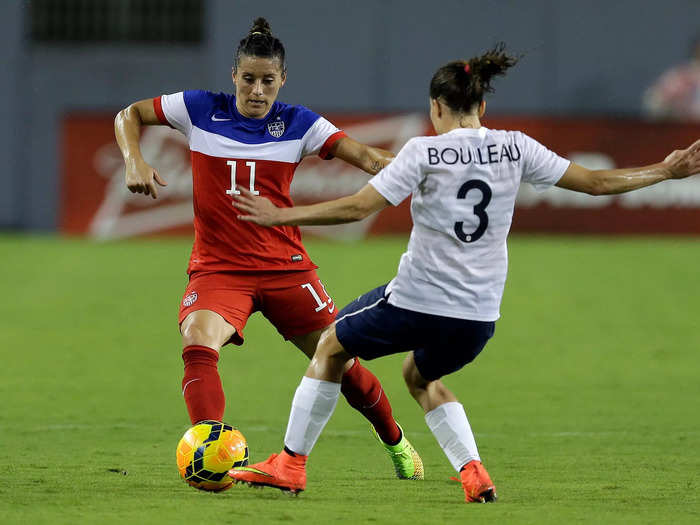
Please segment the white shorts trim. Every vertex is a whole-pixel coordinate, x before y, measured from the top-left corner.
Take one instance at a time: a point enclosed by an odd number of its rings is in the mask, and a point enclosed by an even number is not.
[[[350,317],[361,313],[376,306],[381,302],[386,300],[386,298],[382,297],[374,303],[354,312],[353,312],[346,314],[342,317],[336,320],[336,324],[341,321],[348,317]]]

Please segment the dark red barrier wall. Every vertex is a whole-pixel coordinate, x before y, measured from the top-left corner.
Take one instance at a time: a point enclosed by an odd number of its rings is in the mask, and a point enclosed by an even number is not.
[[[114,141],[112,115],[68,115],[63,124],[62,162],[61,231],[73,234],[88,234],[100,237],[116,237],[171,232],[189,232],[191,228],[191,178],[188,153],[184,138],[175,131],[162,127],[147,128],[142,139],[143,154],[170,184],[157,201],[127,192],[123,182],[123,162]],[[664,184],[616,197],[591,197],[553,188],[539,194],[524,184],[518,199],[513,230],[532,232],[641,233],[700,233],[700,181],[699,177]],[[568,118],[494,117],[485,119],[484,125],[491,128],[522,130],[558,153],[590,167],[625,167],[659,162],[675,148],[685,147],[700,136],[700,125],[665,124],[628,120]],[[305,203],[339,197],[359,189],[368,180],[365,174],[338,161],[307,159],[299,167],[292,189],[295,202]],[[431,133],[431,126],[423,114],[404,115],[330,116],[331,120],[358,140],[397,151],[410,136]],[[408,207],[406,203],[395,209],[387,209],[376,218],[359,225],[313,231],[353,237],[393,232],[406,232],[411,228]]]

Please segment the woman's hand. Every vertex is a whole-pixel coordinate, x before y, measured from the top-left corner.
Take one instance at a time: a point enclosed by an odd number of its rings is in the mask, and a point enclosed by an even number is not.
[[[125,175],[127,188],[133,193],[143,193],[146,195],[151,195],[153,199],[157,198],[157,188],[156,183],[162,187],[166,186],[167,182],[163,180],[155,169],[143,161],[126,162],[126,173]]]
[[[245,215],[238,215],[237,219],[265,226],[275,226],[280,224],[282,209],[274,205],[269,199],[255,195],[251,192],[240,186],[237,187],[241,194],[234,195],[233,206],[247,214]]]
[[[685,178],[692,175],[700,173],[700,139],[684,150],[675,150],[664,159],[664,163],[668,166],[671,171],[673,178],[678,179]]]

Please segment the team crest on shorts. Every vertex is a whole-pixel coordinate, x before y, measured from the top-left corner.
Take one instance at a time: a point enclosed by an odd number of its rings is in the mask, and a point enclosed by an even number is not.
[[[283,121],[278,116],[276,120],[268,123],[267,127],[269,134],[276,138],[280,138],[283,134],[285,130],[285,125]]]
[[[198,296],[197,292],[194,291],[189,293],[184,297],[182,302],[183,306],[188,307],[192,305],[197,300]]]

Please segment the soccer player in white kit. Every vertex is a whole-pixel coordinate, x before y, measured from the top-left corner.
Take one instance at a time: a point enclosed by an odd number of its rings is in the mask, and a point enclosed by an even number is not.
[[[507,242],[516,196],[521,181],[542,189],[552,185],[595,195],[621,193],[673,178],[684,178],[700,171],[700,139],[687,149],[673,152],[661,163],[638,168],[592,171],[568,161],[521,132],[493,130],[481,126],[480,119],[485,111],[484,93],[491,90],[491,77],[501,75],[517,61],[500,45],[480,57],[448,63],[437,70],[430,84],[430,117],[438,136],[412,138],[395,159],[355,195],[310,206],[278,208],[264,198],[244,191],[234,204],[246,215],[239,218],[267,226],[283,224],[333,224],[359,220],[389,205],[397,206],[411,194],[412,231],[406,253],[402,255],[396,277],[391,282],[359,297],[339,313],[335,324],[324,331],[312,361],[295,394],[282,452],[261,463],[229,471],[234,480],[299,492],[306,487],[305,462],[336,404],[344,364],[354,356],[367,359],[408,351],[402,373],[410,393],[424,410],[426,423],[460,477],[466,502],[488,502],[496,500],[496,489],[483,465],[464,408],[439,379],[474,360],[494,332],[507,272]]]

